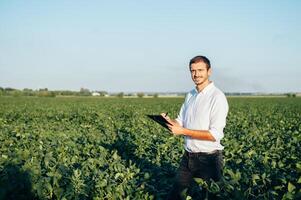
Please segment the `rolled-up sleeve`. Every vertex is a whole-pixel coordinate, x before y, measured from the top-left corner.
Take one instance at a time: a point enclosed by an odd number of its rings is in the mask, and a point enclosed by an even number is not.
[[[224,136],[223,130],[226,124],[226,118],[228,113],[228,109],[229,109],[227,100],[225,96],[223,95],[218,95],[213,101],[212,108],[210,114],[210,118],[209,131],[215,139],[216,141],[220,141]]]

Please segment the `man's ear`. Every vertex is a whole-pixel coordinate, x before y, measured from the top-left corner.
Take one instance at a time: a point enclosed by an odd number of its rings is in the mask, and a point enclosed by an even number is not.
[[[209,68],[208,71],[208,75],[211,76],[212,72],[211,68]]]

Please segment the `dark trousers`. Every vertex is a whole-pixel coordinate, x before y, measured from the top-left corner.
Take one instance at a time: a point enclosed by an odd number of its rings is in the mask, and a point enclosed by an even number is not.
[[[197,185],[193,178],[201,178],[206,181],[212,180],[216,181],[220,180],[222,175],[222,171],[223,159],[221,151],[217,151],[212,154],[200,153],[190,153],[185,151],[185,153],[183,156],[179,167],[177,173],[173,187],[168,196],[167,200],[173,200],[182,199],[181,194],[187,187],[187,192],[189,193],[193,192],[189,189],[191,189],[193,185]],[[206,193],[205,189],[201,190],[198,186],[197,188],[199,189],[198,199],[202,199]],[[193,195],[194,194],[188,194]],[[213,199],[215,198],[210,198]]]

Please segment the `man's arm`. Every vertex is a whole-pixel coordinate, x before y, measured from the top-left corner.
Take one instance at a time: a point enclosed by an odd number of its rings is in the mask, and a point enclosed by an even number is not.
[[[196,139],[212,141],[216,141],[214,137],[212,135],[208,130],[193,130],[185,128],[180,125],[177,120],[173,119],[171,119],[163,113],[161,115],[172,125],[168,125],[170,131],[175,135],[184,135],[189,136]]]
[[[205,140],[212,141],[216,141],[215,139],[212,135],[208,130],[193,130],[189,129],[179,126],[172,125],[168,125],[170,131],[175,135],[182,135],[189,136],[195,139]]]
[[[183,135],[189,136],[196,139],[205,140],[211,141],[215,142],[216,141],[214,137],[212,135],[208,130],[195,130],[185,129],[184,127],[183,133],[184,131]]]

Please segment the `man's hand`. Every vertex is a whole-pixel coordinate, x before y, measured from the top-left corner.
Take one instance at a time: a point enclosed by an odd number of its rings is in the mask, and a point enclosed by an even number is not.
[[[160,115],[167,120],[171,120],[169,116],[168,117],[167,113],[161,113]]]
[[[175,135],[181,135],[183,134],[183,130],[184,128],[175,120],[169,119],[171,118],[164,113],[161,113],[161,116],[167,120],[170,124],[167,124],[167,127],[168,125],[170,131]]]
[[[184,133],[184,128],[178,125],[168,125],[170,124],[167,125],[170,131],[175,135],[183,135]]]
[[[165,113],[161,113],[161,116],[167,120],[170,124],[175,125],[178,123],[174,120],[170,119],[170,117]]]
[[[216,140],[208,130],[193,130],[182,127],[179,123],[175,120],[170,119],[165,113],[161,113],[161,116],[165,118],[170,124],[166,124],[173,135],[185,135],[191,137],[195,139],[211,141],[215,142]]]

